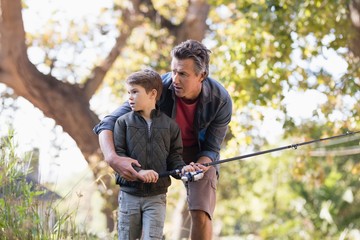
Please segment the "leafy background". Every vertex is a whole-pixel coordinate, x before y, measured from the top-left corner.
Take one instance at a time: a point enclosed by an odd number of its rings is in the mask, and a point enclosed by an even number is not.
[[[201,40],[212,50],[211,76],[221,82],[228,90],[234,102],[234,114],[222,151],[222,159],[248,153],[344,133],[349,130],[359,129],[360,68],[359,53],[359,3],[355,1],[318,1],[314,0],[292,1],[208,1],[209,11],[207,15],[205,34]],[[346,138],[247,159],[221,165],[221,174],[218,187],[218,198],[214,227],[216,236],[239,236],[263,239],[360,239],[359,180],[360,169],[359,156],[359,136]],[[188,15],[190,7],[202,1],[168,0],[144,1],[140,8],[144,14],[126,16],[131,1],[107,1],[100,7],[83,15],[71,13],[75,8],[65,1],[61,4],[50,0],[41,2],[50,11],[42,11],[31,1],[22,1],[22,10],[26,35],[27,54],[30,60],[42,74],[52,76],[57,80],[80,88],[88,83],[97,66],[101,66],[111,50],[119,34],[126,35],[126,28],[131,27],[128,20],[133,16],[139,18],[132,21],[134,27],[94,95],[89,100],[91,110],[100,118],[112,110],[125,99],[123,80],[129,73],[148,65],[162,73],[169,71],[170,49],[180,40],[179,35],[173,34],[174,29],[163,24],[162,17],[175,26],[181,26]],[[47,148],[48,161],[61,165],[58,158],[62,151],[68,148],[69,137],[59,123],[45,118],[52,116],[45,111],[44,115],[39,113],[44,128],[49,128],[51,147]],[[14,115],[23,99],[15,84],[6,84],[12,88],[1,86],[1,117],[7,125],[13,125]],[[175,182],[169,192],[169,214],[166,231],[169,235],[175,230],[172,223],[179,197],[184,194],[181,184]],[[99,171],[89,183],[100,186],[98,190],[82,191],[85,196],[92,194],[115,195],[106,181],[102,178],[106,173]],[[90,166],[85,175],[95,168],[88,159],[90,154],[84,153],[86,160],[79,160]],[[152,10],[156,11],[156,18],[147,17]],[[105,201],[113,210],[116,204]],[[1,82],[8,83],[6,77],[1,76]],[[54,173],[60,168],[49,167]],[[76,190],[70,187],[70,192],[76,195]]]

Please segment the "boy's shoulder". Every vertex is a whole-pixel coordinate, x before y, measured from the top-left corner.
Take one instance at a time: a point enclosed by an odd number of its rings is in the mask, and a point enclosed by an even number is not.
[[[134,113],[135,112],[132,111],[128,112],[122,115],[117,118],[117,121],[123,121],[129,119],[133,117]]]
[[[161,117],[159,118],[164,119],[170,121],[174,121],[174,122],[176,121],[163,112],[159,110],[157,110],[158,112],[158,117]]]
[[[162,119],[158,122],[164,126],[173,127],[178,128],[178,124],[176,123],[175,119],[172,118],[168,116],[168,115],[161,111],[159,111],[159,116],[158,114],[159,119]]]

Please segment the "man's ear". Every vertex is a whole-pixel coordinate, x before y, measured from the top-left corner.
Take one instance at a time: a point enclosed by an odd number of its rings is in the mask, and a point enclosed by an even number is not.
[[[205,80],[206,72],[205,71],[201,73],[201,82],[203,82]]]

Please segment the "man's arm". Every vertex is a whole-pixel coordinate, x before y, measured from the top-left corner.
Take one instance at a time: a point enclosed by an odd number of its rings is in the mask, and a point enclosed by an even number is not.
[[[142,175],[141,177],[133,167],[134,166],[139,166],[139,163],[134,159],[126,157],[121,157],[116,154],[114,145],[113,132],[115,123],[118,117],[132,110],[129,105],[126,101],[125,103],[110,114],[104,117],[104,119],[94,127],[93,131],[99,136],[99,142],[101,150],[104,156],[104,160],[118,173],[127,180],[131,181],[138,180],[143,180]]]
[[[208,128],[204,131],[200,132],[201,137],[203,141],[202,144],[202,151],[200,152],[198,157],[206,157],[201,160],[202,163],[205,163],[209,161],[215,161],[219,160],[219,154],[221,147],[221,145],[225,137],[229,124],[231,120],[232,112],[232,102],[230,97],[227,93],[226,101],[223,101],[222,105],[219,106],[219,109],[213,121],[209,124]]]
[[[121,157],[116,154],[114,144],[113,136],[113,132],[109,130],[104,130],[99,133],[99,139],[100,147],[102,151],[104,156],[104,160],[109,164],[111,168],[118,173],[124,178],[129,181],[134,181],[138,180],[145,181],[144,177],[135,170],[132,165],[139,167],[141,167],[137,160],[127,157]]]

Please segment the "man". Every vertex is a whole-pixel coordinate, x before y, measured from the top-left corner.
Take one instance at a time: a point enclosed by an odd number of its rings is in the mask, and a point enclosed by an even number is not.
[[[204,177],[197,181],[187,183],[188,203],[192,222],[191,233],[191,239],[198,240],[203,239],[207,240],[212,238],[212,220],[216,199],[217,170],[214,166],[206,167],[201,164],[219,160],[219,154],[222,141],[223,142],[232,113],[232,102],[227,90],[216,81],[208,77],[209,69],[210,51],[200,42],[193,40],[187,40],[173,48],[171,52],[172,59],[171,66],[171,73],[162,75],[163,87],[163,92],[158,103],[160,110],[172,118],[176,120],[181,130],[183,145],[183,158],[186,164],[195,162],[195,170],[204,170]],[[129,105],[126,103],[105,118],[93,129],[99,136],[100,146],[106,162],[124,178],[130,181],[145,180],[134,170],[133,166],[142,167],[135,159],[117,156],[114,146],[112,133],[116,119],[120,116],[131,110]]]

